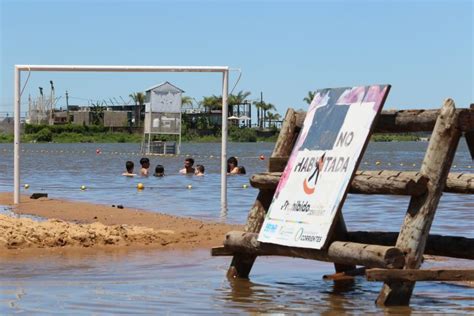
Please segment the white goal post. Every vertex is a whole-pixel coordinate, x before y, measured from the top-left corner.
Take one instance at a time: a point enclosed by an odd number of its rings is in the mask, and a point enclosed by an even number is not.
[[[14,68],[14,204],[20,204],[20,124],[21,90],[21,71],[31,72],[35,71],[60,72],[212,72],[222,73],[222,130],[221,153],[221,215],[227,214],[227,141],[228,127],[227,122],[228,110],[227,106],[228,92],[229,70],[229,66],[123,66],[101,65],[15,65]]]

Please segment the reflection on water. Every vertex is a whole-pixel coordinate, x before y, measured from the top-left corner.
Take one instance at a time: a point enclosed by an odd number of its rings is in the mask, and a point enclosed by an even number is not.
[[[389,313],[468,313],[473,310],[473,290],[449,284],[421,282],[417,284],[410,308],[396,308],[380,309],[374,303],[381,285],[359,279],[351,283],[336,283],[322,280],[322,275],[334,272],[331,264],[291,258],[258,258],[251,275],[251,280],[233,280],[229,282],[225,277],[230,258],[211,258],[207,250],[189,253],[146,251],[124,252],[110,251],[77,255],[65,253],[26,261],[22,258],[7,258],[0,261],[0,314],[20,313],[27,314],[49,313],[107,314],[150,314],[168,312],[175,314],[300,313],[334,314]],[[204,219],[220,220],[219,144],[183,144],[184,151],[206,166],[207,175],[201,178],[177,175],[185,157],[151,157],[152,168],[158,163],[165,165],[167,176],[163,178],[126,178],[120,176],[126,160],[134,160],[137,166],[141,155],[132,154],[138,149],[136,144],[22,144],[22,184],[29,183],[31,189],[22,193],[47,192],[52,198],[64,198],[108,204],[115,204]],[[373,195],[349,195],[343,209],[348,230],[399,231],[409,199],[405,197]],[[268,162],[257,159],[260,154],[270,155],[274,144],[229,144],[229,154],[237,156],[249,173],[245,176],[229,177],[229,212],[226,221],[232,223],[243,223],[258,191],[242,188],[252,173],[264,171]],[[371,143],[360,169],[379,169],[418,170],[424,155],[427,143]],[[433,233],[474,237],[473,222],[474,197],[469,195],[443,194],[432,229]],[[12,145],[0,145],[0,191],[12,191]],[[472,162],[466,147],[462,140],[454,163],[456,167],[453,171],[471,171]],[[136,191],[137,182],[145,183],[145,191]],[[81,184],[89,188],[85,191],[79,191]],[[95,154],[99,146],[103,154]]]
[[[0,266],[0,312],[30,314],[60,312],[65,313],[73,311],[78,314],[147,314],[169,312],[175,314],[214,314],[261,313],[265,314],[282,313],[304,313],[332,315],[347,313],[353,314],[391,312],[395,314],[413,311],[421,313],[456,313],[467,312],[473,301],[472,292],[460,287],[443,284],[418,283],[410,308],[379,308],[374,303],[381,283],[369,283],[359,278],[347,288],[335,286],[333,282],[322,281],[322,274],[333,269],[331,264],[307,260],[274,257],[258,259],[252,272],[251,280],[228,280],[224,277],[230,258],[210,258],[207,251],[197,251],[189,253],[141,251],[122,253],[108,252],[83,255],[65,254],[37,259],[33,262],[12,258],[5,260]],[[446,299],[447,295],[456,299]]]

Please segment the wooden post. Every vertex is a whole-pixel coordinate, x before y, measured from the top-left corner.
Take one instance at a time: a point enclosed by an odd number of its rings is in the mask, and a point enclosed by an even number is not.
[[[418,269],[421,264],[422,257],[435,212],[443,190],[461,133],[458,127],[458,117],[453,100],[447,99],[444,104],[437,119],[427,151],[420,170],[421,174],[429,179],[427,193],[421,196],[412,197],[397,241],[396,246],[406,252],[406,260],[404,269]],[[389,281],[385,283],[377,299],[377,303],[381,305],[408,305],[414,286],[414,282]]]
[[[299,132],[298,127],[299,122],[298,115],[291,107],[287,112],[281,128],[280,133],[274,148],[271,158],[287,157],[290,155]],[[261,189],[253,206],[249,213],[245,228],[245,232],[255,233],[259,232],[274,195],[275,188],[270,189]],[[256,259],[256,255],[243,253],[234,255],[227,273],[227,278],[247,278]],[[276,166],[271,165],[272,160],[270,160],[269,171],[284,171],[278,169],[284,168],[284,165],[279,164]]]

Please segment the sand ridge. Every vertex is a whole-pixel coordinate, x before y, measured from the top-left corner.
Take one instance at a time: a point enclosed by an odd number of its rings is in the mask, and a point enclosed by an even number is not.
[[[63,247],[72,247],[89,248],[101,246],[112,246],[141,247],[147,245],[169,249],[182,249],[205,248],[222,245],[226,232],[233,230],[242,230],[242,226],[213,222],[206,222],[190,218],[169,215],[128,208],[119,209],[110,205],[104,205],[43,198],[35,200],[22,195],[20,205],[11,207],[16,214],[26,214],[44,217],[46,221],[37,221],[26,218],[17,218],[4,215],[0,215],[0,249],[50,248]],[[12,206],[12,193],[0,193],[0,204]]]

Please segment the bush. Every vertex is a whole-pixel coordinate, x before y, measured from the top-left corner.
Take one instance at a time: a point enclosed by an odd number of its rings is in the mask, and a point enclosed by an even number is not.
[[[242,142],[256,142],[257,140],[257,135],[255,130],[254,129],[246,128],[241,128],[233,126],[232,125],[229,129],[229,137],[231,141]]]
[[[50,129],[45,127],[46,128],[41,129],[36,135],[35,139],[39,142],[51,142],[52,140],[52,133]]]

